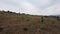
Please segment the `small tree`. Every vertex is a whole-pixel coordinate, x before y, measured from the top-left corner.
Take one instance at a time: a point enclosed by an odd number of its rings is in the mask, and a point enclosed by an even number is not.
[[[43,24],[43,17],[41,17],[41,21]]]

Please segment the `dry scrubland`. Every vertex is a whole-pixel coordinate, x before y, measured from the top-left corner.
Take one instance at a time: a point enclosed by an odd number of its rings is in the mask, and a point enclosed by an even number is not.
[[[0,34],[60,34],[60,18],[59,17],[49,16],[40,16],[34,15],[35,16],[32,15],[24,14],[14,13],[13,11],[13,13],[9,11],[8,12],[2,11],[0,11]]]

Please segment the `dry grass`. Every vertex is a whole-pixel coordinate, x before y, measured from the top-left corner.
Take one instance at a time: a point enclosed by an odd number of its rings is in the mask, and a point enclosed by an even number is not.
[[[0,34],[60,34],[60,18],[58,18],[50,16],[37,16],[33,15],[35,16],[31,15],[20,14],[9,12],[0,11]]]

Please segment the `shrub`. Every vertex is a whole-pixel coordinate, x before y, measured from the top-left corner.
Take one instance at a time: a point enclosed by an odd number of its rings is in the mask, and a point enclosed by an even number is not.
[[[44,16],[46,18],[49,16]]]
[[[12,13],[14,12],[8,11],[6,12],[11,13]]]
[[[56,16],[56,18],[60,18],[59,16]]]
[[[43,22],[43,17],[41,17],[41,22]]]
[[[24,31],[28,31],[28,29],[27,28],[23,28]]]
[[[0,27],[0,32],[4,31],[2,30],[4,29]]]

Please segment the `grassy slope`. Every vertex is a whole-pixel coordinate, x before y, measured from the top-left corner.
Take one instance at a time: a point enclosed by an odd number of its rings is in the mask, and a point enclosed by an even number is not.
[[[42,16],[24,15],[24,14],[9,13],[9,12],[0,12],[0,34],[60,34],[60,19],[55,17],[51,17],[51,16],[45,17],[43,16],[43,18],[42,18]],[[43,19],[43,20],[42,20]]]

